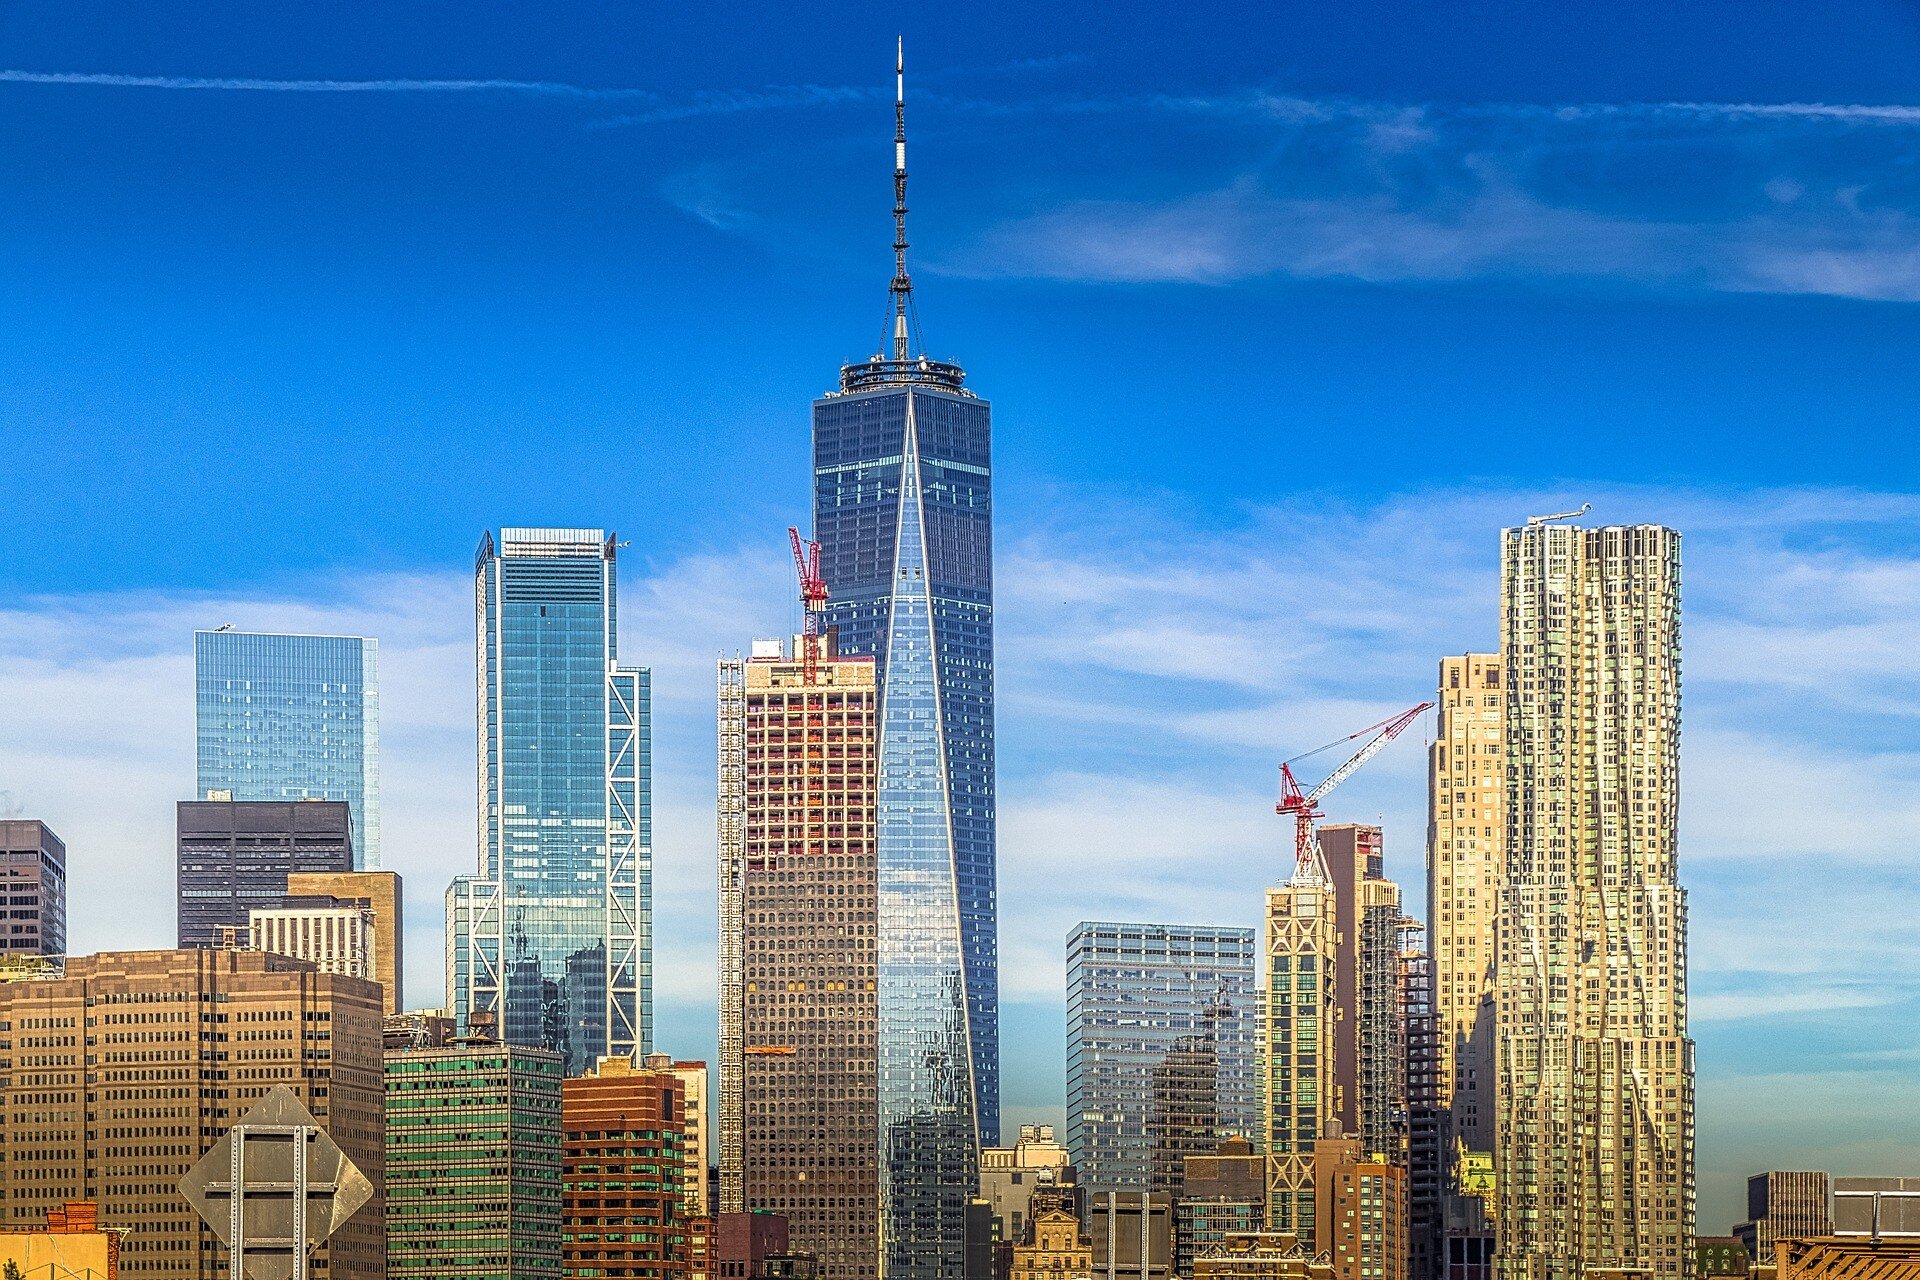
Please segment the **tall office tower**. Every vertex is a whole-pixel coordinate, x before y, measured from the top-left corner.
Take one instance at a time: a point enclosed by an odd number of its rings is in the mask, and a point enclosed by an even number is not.
[[[1437,1082],[1453,1138],[1475,1152],[1494,1150],[1494,985],[1495,931],[1502,884],[1502,850],[1506,835],[1506,780],[1505,715],[1499,656],[1472,653],[1440,660],[1436,736],[1429,748],[1428,923],[1432,945],[1435,1012],[1439,1042]]]
[[[1338,1094],[1333,1047],[1342,1025],[1332,974],[1337,965],[1337,929],[1333,888],[1322,878],[1301,870],[1288,883],[1267,889],[1265,940],[1267,963],[1266,1026],[1263,1044],[1266,1065],[1264,1133],[1268,1175],[1267,1212],[1269,1230],[1311,1241],[1315,1230],[1314,1144],[1338,1122]]]
[[[913,353],[911,284],[907,269],[904,103],[896,103],[895,254],[890,344],[874,357],[842,368],[839,388],[813,405],[813,513],[822,573],[832,593],[825,621],[837,627],[843,653],[875,659],[881,703],[878,980],[883,1239],[895,1280],[954,1275],[963,1267],[966,1203],[974,1192],[978,1148],[998,1140],[999,1121],[990,449],[990,406],[963,388],[963,369]]]
[[[1686,1032],[1686,900],[1677,880],[1679,681],[1679,534],[1654,526],[1581,529],[1542,516],[1504,534],[1502,655],[1506,684],[1507,838],[1496,956],[1497,1022],[1496,1194],[1499,1271],[1504,1280],[1569,1280],[1596,1268],[1638,1268],[1658,1280],[1682,1277],[1690,1267],[1694,1225],[1693,1045]]]
[[[1750,1176],[1747,1183],[1748,1221],[1737,1225],[1733,1231],[1754,1261],[1772,1263],[1775,1240],[1809,1238],[1833,1234],[1828,1173],[1812,1171],[1771,1171]]]
[[[387,1237],[389,1280],[557,1280],[562,1274],[562,1058],[555,1051],[511,1045],[475,1037],[444,1047],[389,1051],[385,1055]]]
[[[309,962],[256,952],[191,949],[110,953],[68,958],[62,976],[0,985],[0,1077],[0,1223],[28,1226],[65,1201],[96,1200],[102,1222],[134,1228],[124,1242],[120,1267],[130,1277],[226,1276],[228,1253],[177,1189],[181,1178],[274,1086],[291,1089],[375,1187],[375,1197],[315,1255],[314,1280],[378,1280],[385,1276],[380,994],[374,983],[320,972]]]
[[[304,872],[333,873],[352,871],[354,860],[349,803],[335,801],[268,802],[214,800],[177,803],[177,939],[181,948],[223,945],[230,930],[238,939],[247,936],[253,909],[276,909],[288,906],[290,876]]]
[[[1402,1147],[1406,1169],[1408,1280],[1439,1280],[1444,1224],[1444,1160],[1447,1137],[1446,1114],[1441,1105],[1437,1079],[1438,1039],[1434,1009],[1432,967],[1419,923],[1403,921],[1400,954],[1400,984],[1405,1045],[1405,1134]]]
[[[1330,824],[1315,828],[1320,868],[1267,891],[1268,994],[1266,1132],[1270,1161],[1269,1228],[1311,1239],[1314,1219],[1313,1143],[1331,1132],[1351,1133],[1368,1154],[1398,1153],[1398,1119],[1404,1107],[1405,1061],[1398,946],[1403,913],[1399,886],[1384,877],[1382,832],[1377,826]]]
[[[1261,1120],[1255,1020],[1255,938],[1251,929],[1206,926],[1082,922],[1067,939],[1067,1144],[1081,1184],[1098,1190],[1145,1189],[1170,1192],[1177,1187],[1179,1158],[1187,1154],[1211,1154],[1226,1136],[1257,1137]]]
[[[603,1055],[642,1055],[650,1049],[651,985],[650,672],[617,663],[616,538],[600,530],[507,528],[483,537],[477,553],[479,870],[452,882],[447,895],[447,991],[464,1030],[480,1010],[496,1014],[500,1038],[510,1043],[559,1051],[570,1075],[582,1072]]]
[[[568,1277],[634,1277],[640,1280],[684,1280],[688,1270],[688,1218],[683,1209],[687,1159],[684,1085],[671,1069],[636,1068],[629,1057],[609,1057],[583,1076],[566,1080],[563,1087],[563,1274]]]
[[[369,638],[201,630],[195,633],[197,757],[197,799],[221,797],[241,801],[334,800],[350,804],[356,867],[379,867],[381,858],[378,757],[377,641]]]
[[[880,1268],[879,1195],[881,1129],[876,1100],[876,799],[879,785],[877,695],[873,660],[839,656],[828,634],[814,663],[772,641],[756,641],[751,660],[721,662],[720,776],[721,1012],[722,1212],[732,1205],[779,1214],[788,1221],[792,1249],[815,1256],[823,1280],[871,1278]]]
[[[1402,907],[1399,885],[1385,878],[1382,830],[1377,825],[1327,824],[1315,829],[1320,850],[1332,880],[1336,945],[1331,981],[1336,1020],[1330,1034],[1335,1092],[1331,1116],[1371,1154],[1386,1154],[1398,1148],[1394,1122],[1404,1105],[1404,1041],[1398,968]]]
[[[1366,1152],[1362,1140],[1340,1137],[1336,1126],[1333,1135],[1314,1144],[1316,1198],[1315,1247],[1332,1262],[1334,1280],[1389,1280],[1407,1275],[1405,1167]]]
[[[329,873],[295,872],[288,874],[287,897],[294,906],[353,908],[371,912],[373,937],[372,954],[373,977],[384,986],[388,1014],[399,1014],[404,1008],[404,933],[402,880],[397,873],[379,870]]]
[[[1175,1275],[1192,1277],[1196,1259],[1224,1243],[1228,1236],[1260,1232],[1266,1221],[1266,1162],[1247,1139],[1235,1137],[1221,1142],[1213,1155],[1190,1155],[1183,1161],[1183,1178],[1175,1199]]]
[[[0,898],[9,908],[0,920],[0,958],[10,954],[58,956],[66,952],[66,853],[64,843],[43,822],[32,820],[0,820]]]

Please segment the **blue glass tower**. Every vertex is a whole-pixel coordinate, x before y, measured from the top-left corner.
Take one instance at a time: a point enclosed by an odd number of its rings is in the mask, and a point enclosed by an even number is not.
[[[380,866],[378,758],[377,642],[369,638],[239,632],[224,630],[195,632],[197,763],[197,800],[219,792],[236,801],[334,800],[349,803],[355,866],[363,869]]]
[[[601,530],[507,528],[483,538],[477,556],[479,873],[454,880],[448,892],[447,964],[449,1000],[465,1031],[480,1013],[491,1015],[502,1040],[562,1052],[569,1076],[585,1071],[601,1055],[650,1051],[650,672],[617,665],[615,541]]]
[[[998,1139],[998,1091],[990,441],[990,406],[963,387],[964,370],[911,352],[911,283],[906,270],[904,105],[896,93],[895,241],[891,349],[842,369],[840,389],[813,404],[813,519],[841,653],[875,658],[881,705],[878,823],[878,1035],[883,1275],[889,1280],[957,1280],[963,1270],[966,1202],[977,1193],[978,1147]]]

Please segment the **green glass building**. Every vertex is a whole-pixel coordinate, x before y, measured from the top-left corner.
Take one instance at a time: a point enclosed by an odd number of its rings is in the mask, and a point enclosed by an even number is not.
[[[388,1280],[433,1277],[437,1280],[557,1280],[561,1276],[562,1124],[563,1057],[556,1051],[470,1040],[452,1047],[391,1051],[385,1057]]]

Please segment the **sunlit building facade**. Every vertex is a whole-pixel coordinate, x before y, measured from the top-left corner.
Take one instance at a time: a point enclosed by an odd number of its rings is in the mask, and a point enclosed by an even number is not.
[[[602,1056],[643,1054],[650,1049],[650,672],[617,664],[616,540],[602,530],[507,528],[483,538],[476,560],[479,870],[452,883],[447,900],[448,992],[464,1032],[476,1011],[490,1011],[505,1042],[561,1052],[569,1076],[583,1072]]]
[[[1496,1181],[1498,1268],[1502,1280],[1572,1280],[1600,1269],[1632,1268],[1657,1280],[1678,1280],[1691,1272],[1695,1223],[1693,1045],[1687,1034],[1685,895],[1677,880],[1678,749],[1680,704],[1679,534],[1654,526],[1583,529],[1542,518],[1504,533],[1502,587],[1507,766],[1507,837],[1496,955]]]
[[[204,630],[195,632],[197,775],[196,798],[247,801],[329,800],[349,803],[356,867],[380,866],[377,642],[370,638]]]

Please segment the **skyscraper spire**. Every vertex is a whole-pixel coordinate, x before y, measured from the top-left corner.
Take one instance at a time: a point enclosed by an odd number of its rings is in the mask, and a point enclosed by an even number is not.
[[[901,36],[897,45],[896,70],[896,121],[894,182],[895,194],[894,216],[896,227],[894,246],[896,269],[890,288],[893,304],[893,360],[901,362],[908,361],[910,348],[908,315],[912,287],[906,261],[908,242],[906,232],[906,187],[907,183],[904,93],[904,40]]]

